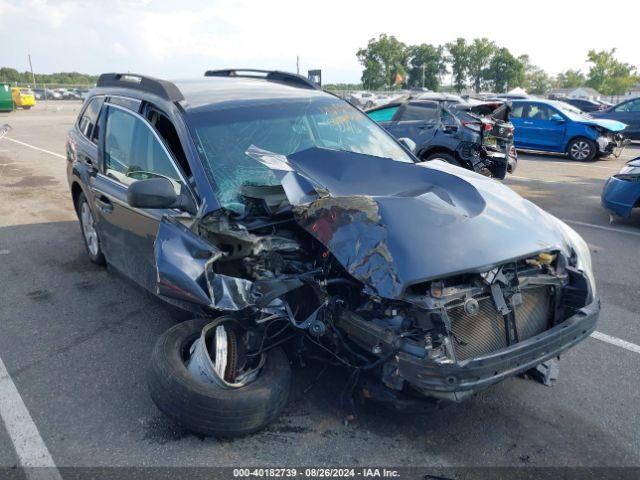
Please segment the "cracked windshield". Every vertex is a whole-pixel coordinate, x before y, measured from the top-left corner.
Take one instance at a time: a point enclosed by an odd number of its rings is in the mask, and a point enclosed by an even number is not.
[[[288,155],[307,149],[316,147],[360,153],[405,162],[413,161],[407,153],[373,122],[353,107],[336,99],[313,99],[281,101],[256,107],[213,110],[193,114],[191,119],[198,150],[216,184],[216,192],[221,205],[230,209],[242,208],[239,194],[241,185],[280,185],[277,177],[265,166],[245,154],[251,145],[279,154]]]

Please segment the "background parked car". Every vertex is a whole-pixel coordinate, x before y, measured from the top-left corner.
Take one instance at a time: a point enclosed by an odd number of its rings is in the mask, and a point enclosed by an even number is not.
[[[640,208],[640,156],[628,162],[626,166],[621,169],[619,173],[609,178],[605,184],[601,196],[601,202],[603,207],[609,212],[622,217],[628,218],[631,214],[633,208]]]
[[[510,118],[515,128],[515,148],[567,154],[572,160],[587,161],[612,154],[619,155],[626,142],[621,132],[625,129],[626,125],[618,121],[593,118],[562,102],[549,100],[528,100],[513,100]]]
[[[18,87],[12,87],[12,95],[13,101],[16,107],[24,108],[26,111],[36,104],[34,93],[30,89]]]
[[[34,88],[33,90],[36,100],[45,100],[43,99],[49,100],[60,99],[62,98],[60,94],[51,89],[45,88]]]
[[[599,118],[616,120],[628,124],[624,135],[633,140],[640,140],[640,98],[634,98],[620,103],[604,110],[593,113],[593,117]]]
[[[594,100],[586,99],[570,98],[566,98],[561,100],[562,101],[579,109],[582,111],[587,113],[602,110],[606,108],[604,104],[601,103]]]
[[[441,101],[424,100],[424,95],[399,103],[395,103],[369,110],[368,115],[398,139],[407,138],[415,143],[414,153],[422,160],[443,160],[449,163],[481,173],[487,173],[496,178],[503,179],[507,172],[515,169],[517,157],[513,145],[513,127],[508,121],[508,105],[497,102],[490,103],[482,102],[451,103],[448,95],[438,97],[428,94],[430,98],[441,98]]]

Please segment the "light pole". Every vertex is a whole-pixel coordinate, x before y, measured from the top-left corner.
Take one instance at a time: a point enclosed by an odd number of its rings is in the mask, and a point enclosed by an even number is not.
[[[36,84],[35,76],[33,70],[31,58],[31,56],[32,55],[28,54],[28,58],[31,72],[32,76],[33,86],[33,88],[36,88],[37,85]]]

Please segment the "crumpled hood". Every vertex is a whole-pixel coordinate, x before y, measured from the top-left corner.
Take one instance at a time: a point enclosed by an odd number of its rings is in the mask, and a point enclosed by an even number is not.
[[[404,163],[374,156],[317,148],[310,149],[285,157],[252,148],[246,153],[268,166],[278,175],[295,212],[298,223],[324,245],[353,277],[363,282],[369,293],[392,299],[401,299],[406,288],[412,284],[471,271],[485,271],[498,264],[549,249],[558,249],[568,253],[568,247],[556,219],[499,182],[440,161],[423,164]]]
[[[598,126],[606,129],[610,131],[615,133],[620,132],[626,128],[627,124],[614,120],[609,119],[605,119],[593,118],[594,119],[582,120],[579,122],[586,125]]]

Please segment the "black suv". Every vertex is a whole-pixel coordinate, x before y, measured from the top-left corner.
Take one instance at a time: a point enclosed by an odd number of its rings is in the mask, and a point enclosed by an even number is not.
[[[308,358],[347,368],[344,410],[351,410],[353,397],[371,398],[401,407],[424,402],[460,401],[475,392],[544,363],[588,336],[595,327],[599,309],[588,246],[571,228],[497,182],[440,161],[422,162],[362,112],[300,76],[278,72],[225,70],[207,72],[204,78],[173,83],[137,75],[103,74],[88,98],[67,140],[68,179],[88,254],[92,262],[110,265],[196,319],[177,324],[161,336],[153,350],[149,383],[151,397],[162,411],[194,432],[231,436],[255,431],[273,420],[286,404],[290,380],[289,359]]]

